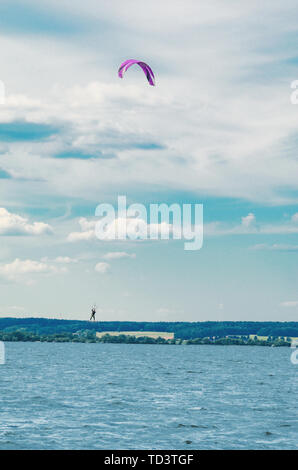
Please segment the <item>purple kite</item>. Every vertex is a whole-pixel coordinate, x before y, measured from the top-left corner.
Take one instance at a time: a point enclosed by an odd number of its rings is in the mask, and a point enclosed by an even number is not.
[[[128,69],[128,68],[135,64],[138,64],[143,70],[146,76],[148,81],[151,86],[155,86],[155,77],[153,72],[149,65],[141,61],[130,59],[122,63],[118,71],[118,76],[123,79],[123,75]]]

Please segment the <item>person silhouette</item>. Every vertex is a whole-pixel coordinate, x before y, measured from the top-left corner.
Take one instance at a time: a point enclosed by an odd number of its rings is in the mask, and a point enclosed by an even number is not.
[[[95,322],[95,318],[96,310],[95,305],[93,308],[92,306],[91,313],[90,321],[94,320]]]

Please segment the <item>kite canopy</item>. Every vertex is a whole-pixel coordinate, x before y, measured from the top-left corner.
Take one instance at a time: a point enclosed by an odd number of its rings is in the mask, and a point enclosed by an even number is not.
[[[123,75],[128,69],[128,68],[135,64],[137,64],[141,67],[145,74],[149,83],[151,86],[155,86],[155,77],[153,72],[149,65],[141,61],[130,59],[122,63],[118,71],[118,76],[123,79]]]

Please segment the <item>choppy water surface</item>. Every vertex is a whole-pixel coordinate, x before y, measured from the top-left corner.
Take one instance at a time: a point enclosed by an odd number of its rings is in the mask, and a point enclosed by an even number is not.
[[[178,346],[111,344],[33,343],[6,343],[7,364],[0,366],[0,449],[298,449],[298,420],[297,403],[298,367],[290,362],[291,349],[287,348],[232,346]]]

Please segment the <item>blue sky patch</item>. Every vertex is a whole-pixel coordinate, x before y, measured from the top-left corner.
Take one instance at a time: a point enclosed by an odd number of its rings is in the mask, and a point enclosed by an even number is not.
[[[142,143],[137,143],[132,145],[133,148],[144,150],[162,150],[166,148],[164,145],[152,142],[140,142]]]
[[[0,168],[0,179],[11,179],[12,177],[8,172]]]
[[[99,158],[104,159],[108,159],[113,158],[116,156],[112,154],[105,154],[98,151],[94,152],[85,152],[81,150],[69,150],[53,155],[54,158],[63,159],[76,159],[87,160]]]
[[[58,35],[75,33],[82,29],[82,21],[68,15],[62,15],[50,8],[48,4],[46,8],[41,6],[25,4],[14,0],[4,1],[2,0],[0,4],[0,27],[2,32],[21,34],[45,34],[45,33]]]
[[[36,141],[43,140],[59,132],[59,129],[52,126],[51,125],[36,123],[20,121],[15,121],[8,123],[0,123],[0,141],[10,142],[27,141]]]

